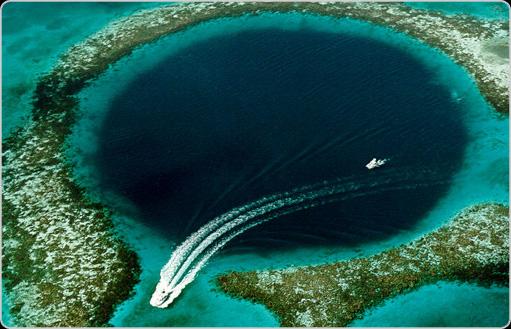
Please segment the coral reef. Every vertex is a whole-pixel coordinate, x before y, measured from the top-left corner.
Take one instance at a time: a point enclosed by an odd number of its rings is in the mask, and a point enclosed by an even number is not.
[[[471,282],[482,284],[508,284],[509,246],[508,225],[509,227],[508,207],[496,204],[484,204],[470,207],[462,211],[450,222],[439,229],[424,236],[417,240],[366,258],[358,258],[331,264],[290,268],[282,270],[255,271],[251,272],[233,272],[220,276],[217,281],[220,288],[231,295],[248,299],[264,304],[278,316],[282,325],[290,327],[311,326],[346,326],[366,310],[381,303],[388,298],[440,280]]]

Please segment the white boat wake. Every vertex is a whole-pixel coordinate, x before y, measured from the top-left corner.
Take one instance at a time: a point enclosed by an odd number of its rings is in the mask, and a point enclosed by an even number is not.
[[[376,180],[370,180],[366,178],[354,177],[330,182],[326,181],[296,189],[289,192],[279,193],[264,197],[258,200],[236,208],[215,218],[192,234],[180,245],[175,249],[166,265],[161,269],[160,278],[150,301],[151,306],[164,308],[170,305],[180,294],[184,288],[194,280],[197,274],[214,254],[232,239],[255,226],[287,214],[331,203],[362,196],[397,190],[414,189],[418,187],[436,185],[444,183],[446,181],[432,179],[430,171],[425,171],[420,175],[393,170],[389,170],[380,174]]]

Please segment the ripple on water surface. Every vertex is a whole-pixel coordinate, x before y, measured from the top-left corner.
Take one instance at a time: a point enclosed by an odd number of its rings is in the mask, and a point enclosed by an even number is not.
[[[421,173],[426,169],[437,171],[431,180],[446,179],[459,167],[466,139],[464,128],[450,91],[434,82],[434,74],[401,50],[370,39],[305,29],[298,32],[275,29],[261,29],[216,37],[193,45],[165,59],[155,68],[138,76],[113,101],[102,127],[97,162],[103,187],[123,196],[135,206],[144,222],[178,239],[183,238],[214,217],[235,207],[269,194],[323,181],[352,176],[351,183],[372,174],[378,180],[378,171],[368,172],[364,166],[372,157],[389,158],[397,179],[404,171]],[[381,238],[410,226],[430,208],[446,189],[445,184],[411,190],[377,194],[296,213],[251,230],[234,244],[260,249],[318,243],[349,243]]]

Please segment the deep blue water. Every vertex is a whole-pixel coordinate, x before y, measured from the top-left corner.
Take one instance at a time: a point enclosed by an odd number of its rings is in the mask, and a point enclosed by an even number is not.
[[[349,181],[376,180],[391,171],[397,180],[405,173],[433,170],[430,181],[446,180],[444,184],[407,190],[380,193],[292,214],[252,229],[229,245],[229,249],[255,247],[260,251],[270,247],[291,247],[295,245],[339,243],[348,244],[380,239],[411,227],[429,210],[448,188],[448,180],[460,165],[467,140],[457,101],[446,88],[435,82],[435,74],[404,51],[372,39],[310,30],[296,32],[273,29],[260,29],[216,37],[195,44],[167,58],[153,69],[137,77],[113,102],[101,129],[97,165],[101,179],[101,187],[126,197],[137,209],[136,216],[152,227],[163,230],[171,238],[182,239],[217,215],[265,195],[321,181],[353,176]],[[392,159],[387,166],[370,172],[363,166],[373,157]]]

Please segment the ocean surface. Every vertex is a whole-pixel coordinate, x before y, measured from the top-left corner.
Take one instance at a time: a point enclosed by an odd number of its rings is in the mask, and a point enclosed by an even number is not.
[[[359,22],[293,14],[268,14],[253,18],[220,19],[197,26],[142,47],[114,65],[81,94],[81,118],[69,140],[76,177],[92,196],[116,209],[116,229],[139,254],[143,271],[135,296],[120,306],[111,322],[114,326],[276,326],[278,321],[263,306],[230,298],[213,288],[216,274],[232,270],[249,270],[321,263],[371,254],[411,240],[442,225],[461,208],[482,201],[508,202],[508,119],[494,113],[484,101],[468,74],[443,54],[404,35],[383,28]],[[324,181],[340,181],[364,187],[365,194],[325,206],[294,213],[253,228],[229,244],[203,270],[169,309],[151,308],[149,298],[172,249],[197,228],[219,214],[267,194]],[[508,320],[508,289],[441,283],[398,297],[373,310],[353,326],[373,326],[380,322],[390,325],[501,326]],[[370,173],[364,166],[372,157],[390,158],[388,165]],[[405,181],[388,190],[372,190],[363,184],[378,184],[385,179]],[[463,305],[463,312],[447,311],[447,306]],[[402,318],[404,304],[410,308]]]
[[[336,33],[319,32],[307,28],[291,31],[267,28],[214,37],[185,48],[139,76],[114,98],[99,132],[96,162],[101,187],[130,201],[146,224],[164,232],[170,239],[181,240],[218,215],[267,195],[321,182],[349,178],[346,184],[376,182],[383,177],[396,180],[405,175],[411,178],[398,184],[416,184],[417,177],[428,170],[427,186],[379,193],[292,214],[250,230],[226,248],[254,246],[255,250],[302,246],[306,244],[354,244],[369,240],[375,240],[411,227],[444,194],[452,176],[460,167],[467,136],[460,115],[460,105],[447,88],[434,83],[433,73],[400,49],[370,39]],[[385,168],[370,172],[363,166],[373,158],[389,158],[391,173]]]

